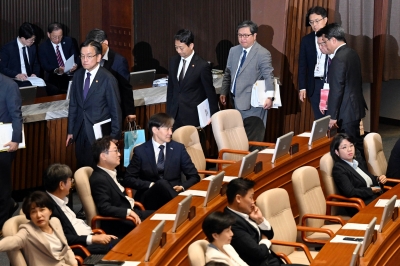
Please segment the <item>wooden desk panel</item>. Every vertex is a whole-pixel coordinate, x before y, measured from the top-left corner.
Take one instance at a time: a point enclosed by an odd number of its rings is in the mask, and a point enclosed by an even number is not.
[[[256,196],[268,189],[279,187],[287,189],[290,195],[292,209],[294,214],[298,216],[298,208],[292,192],[291,177],[292,172],[298,168],[305,165],[318,166],[320,157],[324,154],[329,151],[330,140],[326,138],[317,142],[312,148],[307,145],[308,138],[294,137],[293,143],[297,142],[300,146],[300,152],[292,156],[287,155],[280,159],[274,164],[271,163],[272,155],[268,154],[259,154],[257,159],[263,161],[263,170],[256,174],[252,174],[247,177],[256,181],[255,192]],[[187,254],[187,247],[196,240],[205,239],[201,226],[204,218],[210,213],[218,210],[222,211],[226,205],[226,196],[218,196],[212,200],[206,208],[202,207],[204,198],[197,197],[193,197],[192,206],[196,206],[196,217],[191,221],[187,221],[179,228],[175,234],[171,232],[173,221],[166,221],[164,230],[167,234],[167,243],[163,248],[159,248],[153,255],[148,263],[143,263],[140,265],[189,265]],[[133,230],[112,249],[105,257],[105,259],[112,260],[137,261],[144,261],[145,255],[150,238],[151,232],[159,222],[147,219]],[[158,210],[157,213],[176,213],[178,204],[184,197],[178,196]],[[230,166],[225,169],[226,175],[237,176],[240,166],[240,162]],[[191,189],[202,190],[206,190],[208,186],[209,181],[204,180],[191,187]],[[124,254],[132,254],[131,257]]]
[[[400,218],[393,222],[391,220],[386,226],[382,234],[378,233],[375,243],[371,244],[366,252],[364,257],[360,259],[360,266],[373,265],[379,266],[384,265],[399,265],[400,257]],[[349,265],[350,263],[352,254],[356,245],[339,243],[327,243],[324,246],[316,257],[312,265]],[[379,225],[384,208],[376,208],[374,206],[378,199],[376,199],[348,221],[351,223],[358,223],[367,224],[371,221],[373,217],[377,217],[377,223]],[[360,236],[364,236],[365,231],[359,230],[349,230],[341,229],[336,233],[339,235]],[[388,199],[395,195],[400,195],[400,184],[382,194],[379,198]]]

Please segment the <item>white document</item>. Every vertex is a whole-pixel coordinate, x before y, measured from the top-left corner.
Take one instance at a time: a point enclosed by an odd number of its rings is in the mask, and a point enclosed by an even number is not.
[[[195,196],[206,197],[207,191],[197,190],[186,190],[186,191],[179,193],[179,195],[184,196],[188,196],[190,195]]]
[[[101,125],[106,123],[111,122],[111,118],[100,122],[93,125],[94,135],[95,135],[95,139],[102,138],[103,136],[101,129]]]
[[[210,110],[208,99],[205,99],[204,101],[197,106],[199,119],[200,125],[203,129],[211,121]]]
[[[349,223],[345,224],[342,228],[342,229],[353,230],[363,230],[365,231],[368,225],[368,224],[351,223]],[[379,224],[377,225],[375,225],[375,230],[379,230],[380,226]]]
[[[272,92],[265,91],[265,80],[257,80],[254,84],[252,89],[251,100],[251,105],[254,107],[263,107],[266,98],[270,97],[274,97],[273,105],[272,108],[277,108],[282,106],[280,94],[280,87],[278,83],[276,78],[274,78],[274,84],[275,90],[276,91]],[[268,95],[269,93],[273,93],[272,95]]]
[[[125,261],[123,265],[126,266],[137,266],[142,263],[141,262],[141,261]]]
[[[259,151],[259,155],[260,153],[263,154],[273,154],[275,150],[276,149],[272,149],[269,148]]]
[[[73,67],[75,63],[74,60],[74,55],[70,55],[72,56],[67,60],[66,60],[64,68],[64,73],[65,73],[71,70]]]
[[[385,206],[389,200],[390,199],[379,199],[375,205],[374,207],[385,207]],[[400,200],[396,200],[395,207],[400,207]]]
[[[46,85],[46,84],[43,79],[42,79],[38,77],[28,77],[27,80],[33,85],[31,86],[45,87]]]
[[[311,132],[306,132],[302,133],[296,136],[301,137],[306,137],[310,138],[311,136]]]
[[[239,178],[236,176],[224,176],[223,181],[223,182],[227,182],[228,183],[234,179]],[[209,176],[203,179],[204,180],[210,180],[216,175],[213,175]]]
[[[365,238],[362,236],[347,236],[341,235],[337,235],[329,241],[332,243],[340,243],[355,244],[355,245],[360,242],[354,241],[343,240],[343,238],[347,237],[351,237],[363,239]]]
[[[176,214],[170,214],[156,213],[156,214],[152,216],[150,220],[165,220],[174,221],[176,217]]]
[[[0,152],[9,150],[9,146],[3,147],[4,145],[5,144],[11,141],[12,137],[13,130],[12,125],[11,123],[6,123],[4,124],[0,123]],[[26,148],[25,143],[24,129],[24,125],[22,125],[22,142],[18,144],[18,149],[25,148]]]

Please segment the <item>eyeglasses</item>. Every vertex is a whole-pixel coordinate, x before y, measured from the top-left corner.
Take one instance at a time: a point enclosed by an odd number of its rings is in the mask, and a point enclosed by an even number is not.
[[[246,39],[252,35],[254,34],[237,34],[238,38],[242,38]]]
[[[326,42],[328,41],[323,41],[325,42],[318,43],[318,46],[326,46]]]
[[[86,57],[88,60],[89,60],[97,56],[97,54],[93,55],[86,55],[86,56],[81,54],[79,57],[83,60],[85,60]]]
[[[309,21],[309,23],[310,25],[317,24],[325,18],[320,18],[322,19],[318,19],[314,21]]]

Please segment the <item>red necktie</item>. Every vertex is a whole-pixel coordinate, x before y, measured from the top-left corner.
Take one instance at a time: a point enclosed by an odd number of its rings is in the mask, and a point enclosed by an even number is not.
[[[59,47],[60,46],[56,45],[56,54],[59,67],[64,67],[64,62],[63,62],[59,49]]]

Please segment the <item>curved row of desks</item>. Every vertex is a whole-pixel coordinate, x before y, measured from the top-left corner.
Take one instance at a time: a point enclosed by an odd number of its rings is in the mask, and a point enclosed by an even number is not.
[[[167,235],[167,241],[164,247],[158,248],[151,257],[149,262],[144,262],[144,260],[150,238],[151,232],[159,222],[148,218],[133,230],[124,238],[106,255],[104,259],[111,260],[134,261],[141,261],[141,265],[189,265],[187,254],[187,250],[189,245],[196,240],[205,239],[201,227],[203,220],[209,213],[223,209],[226,205],[226,196],[219,195],[210,202],[207,207],[202,207],[204,198],[200,197],[193,197],[192,206],[196,206],[196,216],[190,221],[185,221],[178,229],[176,233],[171,232],[173,221],[166,221],[164,231]],[[279,187],[286,189],[289,193],[293,214],[298,217],[298,208],[293,195],[293,190],[291,182],[291,176],[294,170],[302,166],[308,165],[318,168],[320,157],[324,154],[329,151],[330,139],[325,138],[315,142],[312,147],[307,146],[308,138],[295,136],[292,143],[299,143],[299,152],[291,156],[287,155],[279,159],[273,164],[271,163],[272,155],[268,154],[258,154],[258,161],[263,161],[263,167],[262,171],[256,174],[252,173],[248,177],[256,182],[255,191],[256,197],[266,190]],[[156,213],[176,213],[178,204],[184,197],[178,196],[158,210]],[[233,176],[237,176],[240,166],[240,162],[230,166],[225,169],[226,175]],[[190,188],[198,190],[207,190],[209,181],[204,180]]]

